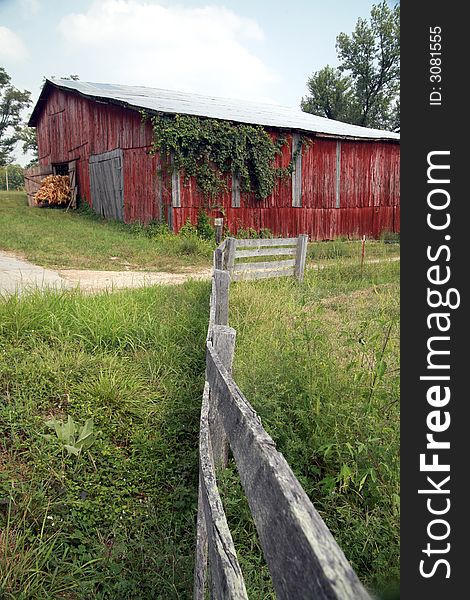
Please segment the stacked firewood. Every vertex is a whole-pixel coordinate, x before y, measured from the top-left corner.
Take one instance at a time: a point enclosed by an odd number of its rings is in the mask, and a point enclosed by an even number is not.
[[[70,201],[71,193],[69,176],[53,175],[49,175],[41,181],[40,189],[35,194],[35,204],[60,205],[66,204]]]

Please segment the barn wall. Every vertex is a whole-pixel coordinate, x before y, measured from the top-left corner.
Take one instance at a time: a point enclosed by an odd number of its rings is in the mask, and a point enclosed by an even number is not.
[[[138,220],[145,222],[160,218],[160,204],[158,179],[159,157],[147,154],[151,147],[152,135],[150,124],[143,122],[138,112],[88,100],[78,95],[51,88],[45,108],[38,121],[37,130],[40,165],[46,165],[77,160],[77,176],[80,196],[92,204],[88,163],[90,155],[101,154],[120,147],[123,151],[124,183],[124,218],[126,222]]]
[[[257,200],[253,194],[241,193],[240,208],[231,208],[231,181],[227,179],[228,191],[217,199],[218,208],[210,208],[214,203],[204,201],[198,192],[194,180],[187,183],[181,177],[181,208],[174,208],[174,224],[176,231],[189,219],[195,224],[199,210],[205,209],[214,217],[223,216],[231,232],[236,234],[241,228],[270,229],[274,235],[295,236],[301,233],[308,233],[310,240],[333,239],[340,236],[358,237],[364,235],[377,238],[382,231],[399,231],[399,143],[375,142],[340,141],[339,207],[337,207],[337,140],[312,137],[309,144],[303,146],[302,159],[302,192],[301,207],[292,207],[292,178],[277,181],[274,192],[265,200]],[[285,167],[289,164],[292,151],[292,135],[286,135],[287,143],[276,160],[276,166]]]
[[[76,94],[51,88],[43,111],[38,121],[37,130],[41,165],[76,160],[79,195],[91,202],[88,157],[118,148],[123,149],[124,187],[124,220],[147,222],[153,219],[166,219],[177,232],[188,219],[195,224],[199,210],[206,210],[213,217],[222,216],[231,233],[237,233],[241,228],[270,229],[275,235],[290,236],[307,233],[311,239],[332,239],[339,236],[359,236],[378,237],[383,230],[400,231],[399,188],[399,144],[394,142],[340,141],[312,136],[302,152],[301,207],[292,207],[292,181],[290,177],[277,181],[273,194],[263,200],[257,200],[252,193],[240,193],[240,207],[232,208],[231,177],[227,177],[227,191],[211,203],[202,198],[193,179],[187,181],[180,175],[180,207],[171,207],[171,179],[167,165],[162,165],[159,156],[149,156],[152,138],[151,123],[143,123],[138,112],[111,105],[88,100]],[[276,160],[276,167],[287,167],[292,153],[292,134],[283,134],[287,141]],[[337,177],[337,164],[341,166],[339,183]],[[273,140],[279,134],[275,131],[270,131]]]

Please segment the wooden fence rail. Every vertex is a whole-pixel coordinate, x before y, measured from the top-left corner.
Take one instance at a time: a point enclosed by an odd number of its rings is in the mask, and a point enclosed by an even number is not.
[[[296,276],[298,280],[302,281],[305,267],[307,244],[307,235],[301,235],[297,238],[252,239],[240,240],[232,238],[225,240],[223,248],[219,248],[216,252],[215,260],[217,267],[225,269],[229,272],[232,281],[287,276]],[[256,260],[263,257],[276,257],[277,260],[262,261]],[[242,258],[248,258],[251,262],[236,262]],[[296,258],[286,258],[292,256]]]
[[[236,333],[228,324],[228,311],[230,279],[238,279],[235,263],[237,248],[293,248],[303,274],[305,264],[306,242],[295,240],[235,240],[228,238],[213,255],[215,268],[213,274],[210,315],[206,346],[206,378],[201,413],[199,450],[200,470],[196,557],[193,600],[203,600],[208,594],[217,600],[248,598],[244,581],[217,487],[216,470],[227,465],[228,451],[230,447],[260,540],[276,594],[279,599],[354,600],[370,600],[370,596],[360,582],[346,558],[272,439],[264,429],[257,414],[236,384],[231,375]],[[278,276],[277,268],[271,271],[271,276]]]

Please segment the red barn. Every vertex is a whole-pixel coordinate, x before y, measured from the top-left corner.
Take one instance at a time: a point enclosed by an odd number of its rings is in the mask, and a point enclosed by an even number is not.
[[[60,174],[67,173],[71,167],[76,173],[79,197],[83,198],[99,213],[108,218],[146,223],[152,220],[166,220],[176,232],[189,219],[195,224],[199,211],[207,209],[207,203],[192,178],[188,180],[180,173],[169,174],[158,155],[149,155],[152,144],[152,124],[142,119],[142,110],[149,114],[183,114],[262,126],[275,138],[282,135],[288,142],[276,160],[277,166],[284,167],[289,164],[300,135],[311,140],[297,155],[292,177],[278,181],[272,194],[261,201],[252,194],[240,192],[236,182],[229,181],[228,189],[217,201],[218,208],[209,210],[212,217],[223,216],[225,224],[233,234],[241,228],[268,229],[276,235],[292,237],[307,232],[311,240],[331,239],[341,236],[355,237],[359,236],[378,237],[382,231],[399,231],[399,134],[355,126],[319,117],[286,107],[231,100],[143,87],[90,83],[66,80],[47,80],[28,124],[37,128],[40,165]]]

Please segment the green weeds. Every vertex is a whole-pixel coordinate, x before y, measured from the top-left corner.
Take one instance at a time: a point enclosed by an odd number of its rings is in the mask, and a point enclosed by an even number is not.
[[[76,292],[40,293],[0,300],[0,591],[6,599],[191,598],[197,503],[197,453],[200,405],[205,366],[204,347],[208,315],[209,282],[189,282],[181,286],[149,288],[88,296]],[[361,265],[345,256],[320,269],[308,268],[303,285],[289,278],[232,284],[230,323],[237,331],[234,376],[357,572],[366,585],[383,594],[398,581],[399,462],[399,348],[398,261]],[[220,476],[220,489],[250,597],[266,600],[275,596],[235,468],[232,462]]]
[[[234,369],[234,378],[262,418],[263,424],[276,443],[363,582],[381,593],[396,585],[399,575],[399,291],[398,283],[399,267],[397,262],[365,265],[361,274],[360,266],[344,259],[322,269],[308,271],[303,287],[289,279],[250,283],[238,283],[232,286],[231,325],[238,330]],[[236,485],[224,486],[224,502],[232,508],[230,525],[235,531],[239,554],[246,557],[257,544],[253,528],[243,504],[234,509],[238,496]],[[269,586],[263,584],[263,595],[259,595],[255,584],[253,597],[269,597]],[[263,573],[252,557],[249,573]],[[236,477],[233,473],[224,476],[230,480]]]
[[[36,264],[47,267],[70,269],[126,270],[132,269],[177,272],[191,267],[210,266],[214,244],[198,235],[198,230],[188,236],[176,235],[170,232],[166,224],[152,222],[147,225],[137,223],[129,224],[104,220],[91,211],[84,202],[79,211],[66,211],[62,209],[27,207],[25,194],[0,192],[0,237],[2,249],[18,253]]]
[[[187,598],[191,595],[197,492],[197,444],[200,400],[204,374],[204,344],[207,325],[209,284],[190,283],[175,287],[159,287],[86,297],[78,293],[45,293],[0,301],[0,555],[8,553],[8,561],[0,560],[0,588],[6,598]]]

